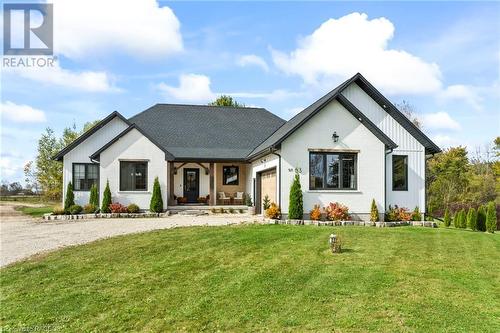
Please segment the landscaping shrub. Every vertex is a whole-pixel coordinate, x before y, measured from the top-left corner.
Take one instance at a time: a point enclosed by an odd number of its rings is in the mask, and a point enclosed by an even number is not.
[[[263,209],[266,210],[270,207],[270,203],[271,203],[268,195],[266,194],[263,200]]]
[[[389,208],[385,215],[385,219],[387,222],[402,221],[410,221],[412,217],[412,213],[410,213],[408,209],[404,207],[398,207],[396,204],[393,208],[390,204]]]
[[[444,216],[444,223],[445,227],[449,227],[451,224],[451,219],[450,215],[449,210],[450,209],[446,208]]]
[[[229,213],[234,214],[235,212],[234,208],[231,207],[228,209]]]
[[[478,208],[477,215],[477,230],[482,231],[486,231],[486,212],[487,210],[485,206],[481,206]]]
[[[281,214],[280,208],[274,203],[275,202],[271,203],[269,208],[264,212],[266,212],[266,216],[271,219],[279,219]]]
[[[98,207],[92,204],[88,204],[83,207],[83,212],[86,214],[91,214],[96,213],[96,212],[98,209]]]
[[[110,211],[111,211],[109,207],[111,203],[111,192],[109,186],[109,179],[106,183],[106,186],[103,194],[103,198],[101,208],[101,212],[104,213],[110,213]]]
[[[468,211],[466,220],[467,226],[468,228],[475,231],[476,229],[477,231],[477,215],[476,211],[472,206]]]
[[[59,207],[54,207],[53,211],[51,212],[55,215],[64,215],[66,213],[64,209],[65,208]]]
[[[329,203],[329,204],[325,209],[326,216],[328,220],[335,221],[349,220],[348,207],[337,202],[333,203]]]
[[[496,213],[496,209],[495,202],[491,201],[492,202],[489,202],[487,206],[486,217],[486,230],[491,233],[493,233],[496,229],[497,218]]]
[[[296,171],[294,178],[290,191],[289,198],[289,213],[288,215],[289,219],[303,219],[303,196],[301,188],[300,179],[299,175]]]
[[[157,176],[154,181],[153,190],[153,192],[150,203],[150,211],[158,213],[163,212],[163,202],[161,192],[160,184]]]
[[[422,216],[418,206],[416,206],[411,216],[411,220],[414,221],[420,221],[422,220]]]
[[[127,213],[127,207],[119,203],[113,203],[109,205],[109,210],[110,208],[111,213]]]
[[[73,205],[69,207],[69,213],[74,215],[79,214],[81,213],[83,209],[82,206],[78,205]]]
[[[69,182],[67,186],[66,195],[65,197],[64,208],[67,211],[69,211],[70,207],[74,205],[75,205],[74,198],[73,187],[71,182]]]
[[[379,214],[377,206],[374,199],[372,199],[371,207],[370,212],[370,221],[373,222],[378,222],[379,220]]]
[[[96,184],[93,184],[91,187],[90,191],[89,204],[94,206],[97,207],[99,206],[98,190]]]
[[[215,208],[211,208],[211,213],[213,214],[215,214],[219,211]]]
[[[197,200],[198,203],[207,203],[208,199],[207,201],[207,197],[201,196],[202,197],[198,197]]]
[[[243,214],[244,212],[244,210],[242,209],[240,209],[238,210],[240,214]]]
[[[130,213],[139,213],[140,209],[139,206],[133,203],[127,206],[127,212]]]
[[[220,213],[224,214],[228,212],[223,208],[220,208]]]
[[[253,206],[252,199],[252,198],[250,194],[246,194],[245,197],[245,202],[246,206],[251,207]]]
[[[313,209],[310,212],[310,219],[316,221],[317,221],[321,219],[321,212],[320,205],[314,205]]]
[[[465,209],[463,209],[459,211],[458,216],[458,227],[461,228],[466,228],[466,216]]]

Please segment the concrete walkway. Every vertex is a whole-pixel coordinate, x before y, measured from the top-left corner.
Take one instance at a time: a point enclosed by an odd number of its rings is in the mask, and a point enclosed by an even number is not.
[[[255,220],[258,218],[244,214],[233,214],[198,216],[183,216],[175,215],[164,218],[118,219],[102,219],[59,221],[46,222],[41,219],[32,218],[14,210],[16,203],[2,202],[0,206],[0,267],[29,257],[38,253],[55,250],[62,247],[87,243],[100,239],[114,236],[176,227],[195,226],[216,226],[241,223]]]

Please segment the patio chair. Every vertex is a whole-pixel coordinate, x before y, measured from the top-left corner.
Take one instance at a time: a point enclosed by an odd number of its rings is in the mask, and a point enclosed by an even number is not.
[[[229,205],[231,198],[225,195],[227,194],[224,192],[219,192],[219,196],[218,198],[220,202],[221,200],[222,204],[224,204],[228,203]]]
[[[244,192],[236,192],[236,194],[234,198],[234,202],[235,204],[239,204],[242,205],[243,203],[243,198]]]

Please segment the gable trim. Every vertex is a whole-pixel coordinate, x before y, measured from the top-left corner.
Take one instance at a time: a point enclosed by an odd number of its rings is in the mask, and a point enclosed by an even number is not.
[[[60,151],[54,156],[51,158],[54,160],[61,161],[65,155],[96,132],[103,127],[113,119],[117,117],[123,121],[128,125],[131,123],[117,111],[114,111],[90,129],[81,135],[76,139]]]
[[[93,154],[89,156],[91,160],[99,161],[101,153],[106,150],[115,143],[132,130],[135,129],[137,130],[145,137],[161,150],[165,153],[165,160],[170,161],[174,160],[174,156],[166,150],[147,134],[139,127],[135,124],[131,124],[131,125],[121,132],[111,140]]]

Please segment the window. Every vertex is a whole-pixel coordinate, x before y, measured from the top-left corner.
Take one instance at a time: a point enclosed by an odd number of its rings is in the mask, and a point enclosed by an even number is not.
[[[147,191],[147,162],[143,161],[120,161],[120,191]]]
[[[99,173],[99,165],[95,164],[81,163],[73,163],[73,187],[74,191],[89,191],[92,185],[98,185]]]
[[[223,166],[223,185],[238,185],[239,183],[239,167],[237,166]]]
[[[332,153],[310,152],[310,190],[338,190],[355,190],[357,187],[357,175],[356,170],[357,154],[351,153]]]
[[[393,191],[408,191],[408,155],[392,155],[392,173]]]

